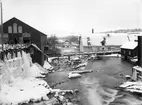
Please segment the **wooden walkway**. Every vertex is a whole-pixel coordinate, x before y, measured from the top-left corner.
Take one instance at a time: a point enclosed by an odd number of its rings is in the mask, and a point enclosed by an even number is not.
[[[64,56],[69,56],[82,55],[93,55],[91,54],[104,55],[115,54],[119,54],[120,52],[120,50],[114,50],[112,51],[103,51],[93,52],[89,52],[75,53],[70,53],[62,55]]]

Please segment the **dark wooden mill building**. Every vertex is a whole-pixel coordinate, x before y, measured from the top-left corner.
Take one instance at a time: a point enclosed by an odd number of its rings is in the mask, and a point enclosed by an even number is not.
[[[4,43],[7,44],[31,44],[31,43],[36,45],[41,51],[37,50],[36,48],[30,47],[26,50],[31,53],[31,55],[33,62],[36,62],[40,64],[41,65],[43,65],[44,61],[44,54],[41,52],[44,52],[44,46],[45,48],[44,44],[47,39],[47,35],[46,35],[43,33],[34,28],[18,19],[14,17],[7,21],[3,24],[3,28],[4,36],[3,34]]]

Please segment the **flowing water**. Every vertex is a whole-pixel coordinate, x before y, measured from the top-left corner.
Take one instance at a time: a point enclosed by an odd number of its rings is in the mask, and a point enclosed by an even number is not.
[[[47,82],[51,85],[54,83],[58,83],[59,81],[63,81],[62,84],[56,86],[55,88],[66,89],[78,89],[80,92],[79,96],[81,101],[82,105],[142,105],[141,95],[139,97],[128,92],[120,91],[121,90],[116,90],[115,87],[119,86],[124,80],[123,76],[126,75],[131,75],[132,67],[133,65],[130,64],[118,58],[106,58],[104,59],[99,61],[91,62],[88,64],[87,69],[92,69],[93,71],[92,73],[84,74],[82,74],[82,77],[77,79],[73,79],[71,80],[67,78],[67,73],[69,72],[57,72],[50,74],[49,75],[47,78]]]

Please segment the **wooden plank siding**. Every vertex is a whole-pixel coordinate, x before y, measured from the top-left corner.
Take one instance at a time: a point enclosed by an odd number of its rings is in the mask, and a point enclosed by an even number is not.
[[[125,58],[127,59],[129,57],[134,57],[138,55],[138,50],[137,52],[138,48],[137,47],[134,49],[125,49],[121,48],[121,55]]]
[[[36,44],[38,48],[39,47],[43,53],[44,51],[44,43],[47,39],[47,35],[41,32],[27,24],[18,19],[14,17],[15,18],[12,18],[4,23],[3,26],[3,30],[5,34],[8,34],[8,42],[4,42],[7,43],[12,40],[14,42],[15,40],[14,41],[15,37],[19,36],[17,37],[19,37],[26,33],[29,34],[30,34],[31,38],[30,36],[30,43]],[[36,62],[40,64],[41,65],[43,65],[44,61],[44,55],[39,51],[34,49],[34,54],[32,56],[33,62]],[[14,29],[13,23],[14,24],[15,24],[16,22],[17,27],[17,31],[15,34]],[[12,34],[11,32],[9,33],[8,27],[11,26],[12,28]],[[22,32],[19,32],[18,28],[19,28],[20,25],[22,28]],[[14,44],[16,43],[12,43]],[[24,45],[24,42],[23,43]]]

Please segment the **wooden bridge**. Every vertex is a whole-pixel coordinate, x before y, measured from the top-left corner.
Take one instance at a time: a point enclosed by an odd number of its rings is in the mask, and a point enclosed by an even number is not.
[[[62,56],[69,56],[82,55],[88,55],[88,56],[93,54],[100,55],[104,55],[115,54],[119,54],[120,52],[120,50],[115,50],[111,51],[103,51],[91,52],[87,52],[73,53],[67,53]]]

